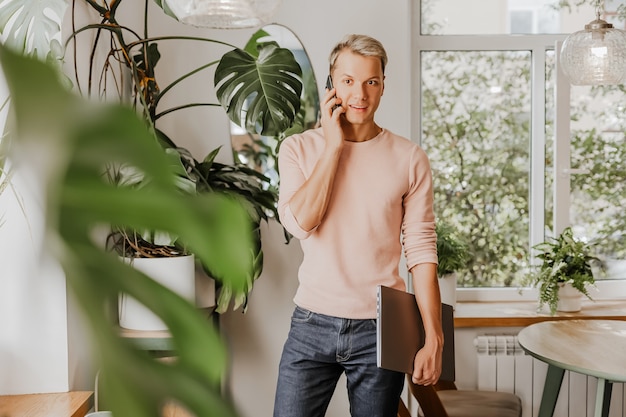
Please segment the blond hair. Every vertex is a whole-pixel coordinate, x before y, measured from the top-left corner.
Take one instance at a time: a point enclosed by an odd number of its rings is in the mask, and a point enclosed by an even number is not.
[[[329,67],[330,73],[332,73],[338,56],[344,49],[360,55],[368,57],[375,57],[380,59],[383,73],[384,73],[388,58],[385,50],[382,44],[377,40],[367,35],[351,34],[344,37],[333,49],[329,57]]]

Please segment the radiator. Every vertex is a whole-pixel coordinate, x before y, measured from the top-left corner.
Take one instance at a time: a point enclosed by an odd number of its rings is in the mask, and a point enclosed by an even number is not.
[[[516,335],[506,334],[504,335],[485,335],[477,336],[474,341],[477,357],[478,377],[477,386],[479,390],[491,390],[515,393],[522,400],[523,417],[537,417],[547,369],[547,364],[533,358],[525,353],[518,343]],[[593,417],[594,411],[597,379],[566,370],[554,415],[556,417]],[[609,417],[626,417],[626,388],[622,382],[613,386]]]

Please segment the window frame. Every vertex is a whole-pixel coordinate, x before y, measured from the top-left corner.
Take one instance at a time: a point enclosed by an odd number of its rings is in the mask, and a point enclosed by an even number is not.
[[[568,34],[431,35],[421,34],[421,0],[412,4],[410,32],[411,77],[410,114],[419,116],[410,119],[410,133],[414,141],[421,145],[422,138],[421,53],[433,51],[531,51],[531,123],[529,185],[529,241],[531,247],[544,241],[546,192],[545,185],[546,134],[545,130],[546,98],[546,51],[558,51]],[[557,57],[555,96],[555,187],[550,193],[554,201],[554,230],[561,230],[569,224],[570,175],[575,174],[570,168],[569,147],[570,127],[570,88],[569,83],[559,70],[559,61]],[[526,288],[522,291],[517,287],[499,288],[457,288],[457,301],[528,301],[537,299],[537,289]],[[607,280],[597,282],[598,292],[592,292],[593,299],[612,299],[626,297],[626,280]],[[530,263],[536,263],[538,259],[532,258]]]

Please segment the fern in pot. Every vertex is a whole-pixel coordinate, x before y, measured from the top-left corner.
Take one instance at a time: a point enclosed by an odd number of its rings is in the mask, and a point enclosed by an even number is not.
[[[591,245],[574,238],[572,228],[568,227],[558,236],[557,236],[532,247],[540,252],[535,256],[543,262],[529,276],[526,282],[538,288],[539,294],[539,309],[546,305],[553,316],[557,311],[572,312],[581,310],[582,295],[590,299],[589,287],[595,285],[595,280],[592,270],[592,263],[597,262],[601,268],[601,263],[597,257],[591,255]]]
[[[455,308],[456,300],[457,272],[466,266],[470,256],[470,251],[468,243],[457,234],[455,228],[449,223],[438,221],[436,225],[438,259],[437,274],[439,278],[439,283],[442,301],[443,303],[451,305]]]

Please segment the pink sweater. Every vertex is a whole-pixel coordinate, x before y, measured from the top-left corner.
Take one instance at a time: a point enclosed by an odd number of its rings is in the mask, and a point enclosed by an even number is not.
[[[422,148],[407,139],[384,130],[377,137],[365,142],[346,142],[341,155],[331,198],[324,218],[316,228],[308,232],[300,227],[288,205],[290,198],[310,175],[325,146],[321,128],[288,137],[281,145],[279,155],[280,188],[278,208],[281,221],[284,227],[301,241],[304,258],[298,273],[299,285],[294,301],[298,306],[318,313],[343,318],[364,319],[376,317],[376,291],[379,284],[405,290],[405,282],[399,274],[399,264],[403,246],[409,270],[419,263],[437,263],[436,240],[433,206],[432,176],[428,159]]]

